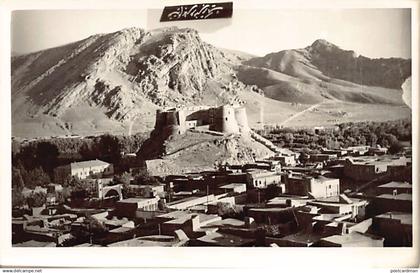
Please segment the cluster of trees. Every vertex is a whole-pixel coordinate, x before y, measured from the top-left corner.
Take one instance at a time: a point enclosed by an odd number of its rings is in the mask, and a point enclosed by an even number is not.
[[[117,136],[106,134],[101,136],[84,138],[55,138],[46,140],[32,141],[28,143],[19,143],[13,140],[12,149],[12,175],[13,187],[18,188],[28,187],[33,189],[37,186],[42,186],[53,182],[61,184],[69,184],[69,179],[54,176],[54,169],[61,165],[69,164],[70,162],[88,160],[98,159],[113,163],[117,170],[120,165],[127,168],[138,163],[135,158],[129,162],[125,162],[121,155],[124,153],[129,153],[136,152],[140,147],[146,138],[144,134],[138,134],[131,136]]]
[[[71,163],[70,162],[98,159],[115,164],[113,169],[121,172],[126,171],[132,166],[136,166],[140,164],[135,157],[127,159],[121,156],[125,153],[135,153],[140,147],[146,139],[146,134],[138,134],[130,136],[117,136],[106,134],[100,136],[81,138],[55,138],[25,142],[12,141],[12,186],[14,190],[12,192],[12,201],[14,206],[20,206],[24,204],[35,205],[41,203],[45,203],[45,196],[41,193],[25,198],[21,193],[23,188],[35,189],[38,186],[44,187],[53,182],[62,185],[65,189],[65,197],[61,196],[55,197],[62,201],[71,194],[75,197],[86,197],[92,194],[92,184],[67,175],[64,177],[53,170],[57,167]],[[152,183],[153,178],[140,174],[138,179]],[[116,178],[124,181],[123,184],[127,182],[127,174],[124,173]]]
[[[140,169],[133,175],[129,173],[125,172],[119,175],[114,175],[114,184],[123,184],[122,193],[124,198],[134,197],[142,195],[142,190],[129,186],[130,184],[139,185],[158,185],[162,182],[155,177],[151,176],[146,170]]]
[[[23,146],[30,145],[36,145],[41,142],[47,142],[55,146],[61,154],[76,154],[80,152],[83,146],[88,147],[95,145],[101,141],[101,139],[106,138],[110,136],[118,142],[121,152],[128,153],[133,153],[137,152],[145,140],[148,138],[146,133],[138,133],[130,136],[124,135],[111,135],[107,134],[96,136],[83,137],[67,138],[51,138],[47,140],[43,139],[32,141],[24,145],[17,140],[12,140],[12,149],[13,153],[18,153]]]
[[[277,126],[268,126],[263,130],[259,131],[260,134],[267,138],[272,140],[278,145],[282,147],[295,148],[306,148],[314,150],[322,148],[327,148],[332,149],[343,148],[351,146],[364,145],[374,146],[378,145],[389,148],[391,153],[398,153],[403,147],[402,142],[411,142],[412,136],[412,128],[410,120],[397,120],[399,121],[378,122],[343,123],[334,128],[321,130],[282,128]]]
[[[56,197],[55,198],[57,203],[64,203],[67,198],[70,197],[70,193],[67,188],[62,191],[58,191],[52,194],[53,193],[47,194],[47,193],[43,191],[39,191],[33,192],[29,195],[25,197],[22,193],[22,192],[16,189],[12,190],[12,206],[15,207],[21,207],[25,205],[27,205],[30,207],[40,207],[46,204],[47,198],[48,195]]]

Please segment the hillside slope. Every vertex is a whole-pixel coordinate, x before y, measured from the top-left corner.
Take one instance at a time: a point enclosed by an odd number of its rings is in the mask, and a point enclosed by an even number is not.
[[[402,105],[401,94],[395,90],[401,90],[401,85],[411,74],[411,61],[397,58],[381,59],[370,59],[366,57],[357,55],[354,51],[344,50],[324,40],[317,40],[312,45],[302,49],[285,50],[275,53],[270,53],[263,57],[256,57],[245,61],[243,65],[237,66],[238,79],[247,84],[254,84],[263,89],[267,97],[282,101],[315,104],[327,99],[338,100],[348,102]]]
[[[134,119],[152,121],[155,110],[160,107],[184,105],[227,103],[235,97],[235,88],[241,85],[232,77],[233,73],[229,59],[225,57],[225,53],[202,41],[196,31],[191,29],[169,28],[146,32],[138,28],[128,28],[114,33],[95,35],[81,41],[60,47],[45,50],[40,52],[12,58],[12,96],[13,124],[18,132],[20,123],[40,123],[40,127],[48,130],[77,132],[84,118],[96,110],[95,119],[90,119],[83,129],[94,131],[101,128],[107,130],[113,127],[130,126]]]
[[[207,170],[213,170],[216,164],[225,163],[234,164],[252,162],[256,158],[264,158],[275,154],[265,146],[258,142],[248,137],[239,135],[213,135],[201,132],[188,132],[181,136],[176,135],[170,139],[166,140],[162,147],[164,153],[161,157],[153,156],[146,163],[148,171],[153,175],[160,175],[164,176],[172,174],[177,174]],[[139,153],[143,157],[142,148]],[[147,143],[143,145],[151,145]]]
[[[325,41],[319,40],[304,49],[288,50],[257,57],[233,50],[219,49],[202,41],[197,31],[190,29],[164,28],[146,32],[139,28],[130,28],[112,33],[95,35],[74,43],[29,54],[12,57],[12,135],[22,137],[54,136],[71,134],[88,135],[110,132],[118,134],[152,130],[154,124],[156,110],[160,108],[194,105],[220,105],[236,101],[245,102],[251,126],[258,124],[263,114],[265,122],[280,123],[313,105],[330,103],[336,107],[335,112],[342,112],[344,106],[349,118],[354,104],[368,110],[372,104],[379,112],[375,114],[375,120],[380,112],[397,111],[393,116],[404,117],[410,112],[403,108],[400,85],[410,73],[410,60],[394,59],[382,59],[372,60],[341,49]],[[362,117],[369,119],[370,111]]]

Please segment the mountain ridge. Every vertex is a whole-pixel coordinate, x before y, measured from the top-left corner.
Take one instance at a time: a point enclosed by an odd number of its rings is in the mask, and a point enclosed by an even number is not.
[[[335,78],[328,77],[314,64],[308,61],[309,56],[321,58],[329,48],[336,50],[336,46],[326,41],[318,40],[306,48],[272,53],[262,57],[255,57],[242,52],[238,53],[233,50],[219,49],[203,41],[195,29],[170,27],[147,31],[140,28],[129,28],[111,33],[93,35],[85,39],[61,46],[23,55],[13,56],[11,60],[12,74],[12,134],[23,135],[31,134],[31,130],[43,130],[49,135],[111,131],[128,132],[150,129],[153,125],[155,111],[160,108],[194,105],[217,105],[235,102],[248,102],[247,108],[253,113],[258,112],[253,104],[262,98],[256,99],[264,93],[266,97],[283,103],[295,103],[314,104],[326,100],[360,103],[373,103],[398,105],[402,103],[399,93],[392,89],[371,87]],[[275,103],[267,99],[263,100]]]
[[[330,78],[334,78],[348,81],[362,85],[376,86],[395,89],[399,89],[401,85],[411,74],[411,60],[400,58],[369,58],[358,54],[352,50],[344,50],[337,46],[323,39],[318,39],[309,46],[301,49],[295,49],[283,50],[265,55],[266,56],[253,58],[243,63],[247,65],[267,68],[296,77],[328,81]],[[311,69],[315,69],[318,71],[310,71],[301,67],[304,65]],[[379,69],[376,73],[373,69]],[[363,79],[363,76],[371,77]],[[379,68],[386,67],[383,69]]]

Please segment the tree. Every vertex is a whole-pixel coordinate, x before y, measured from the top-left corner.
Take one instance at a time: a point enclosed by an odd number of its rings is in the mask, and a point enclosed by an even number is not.
[[[27,199],[28,205],[31,207],[40,207],[46,204],[46,200],[47,194],[44,192],[34,192],[36,193],[32,193]]]
[[[132,178],[131,174],[127,172],[124,172],[124,173],[120,175],[115,175],[114,177],[114,181],[117,183],[115,184],[120,184],[129,185]]]
[[[143,192],[143,190],[138,188],[130,187],[129,185],[123,184],[122,190],[122,194],[124,199],[129,198],[141,196]]]
[[[25,185],[21,174],[21,170],[15,167],[12,167],[12,187],[20,191],[21,190],[23,189]]]
[[[14,189],[12,191],[12,207],[19,207],[23,206],[26,202],[26,201],[23,195],[20,190]]]
[[[31,189],[33,189],[37,186],[43,186],[48,184],[51,183],[49,175],[40,167],[39,167],[29,171],[25,172],[22,176],[24,181],[25,186]]]
[[[54,177],[53,181],[58,184],[63,185],[61,186],[66,187],[70,186],[73,178],[72,177],[69,173],[61,171],[54,171]]]
[[[83,233],[84,233],[88,236],[91,243],[92,243],[92,238],[95,237],[99,237],[105,235],[108,231],[108,230],[105,225],[93,217],[92,216],[88,216],[84,219],[83,224]]]
[[[160,182],[156,177],[150,176],[150,175],[147,171],[143,169],[144,170],[140,170],[138,174],[136,175],[135,180],[137,184],[142,185],[159,185],[160,183]]]
[[[57,146],[49,142],[41,142],[37,144],[36,149],[36,157],[39,164],[42,168],[48,172],[52,173],[52,172],[55,166],[56,168],[57,163],[57,159],[59,154]]]
[[[99,222],[98,220],[91,216],[87,216],[84,220],[84,224],[86,224],[88,228],[92,233],[96,234],[101,233],[109,231],[108,230],[103,223]]]
[[[403,145],[399,142],[398,141],[393,143],[392,143],[389,149],[389,153],[392,154],[397,154],[401,152],[402,152],[403,148]]]
[[[302,164],[306,163],[309,159],[310,157],[306,150],[304,151],[302,151],[299,156],[299,162],[303,163]]]
[[[121,157],[121,150],[118,138],[114,136],[107,134],[100,137],[99,144],[98,142],[100,152],[105,159],[109,159],[112,163],[117,163],[120,161]]]
[[[72,231],[72,233],[75,237],[83,239],[87,239],[87,237],[92,244],[93,237],[98,237],[103,235],[107,233],[109,231],[108,230],[105,225],[93,217],[89,215],[87,216],[86,216],[81,225],[81,228],[76,230]]]
[[[215,205],[217,205],[217,214],[222,217],[237,218],[239,218],[241,213],[235,208],[235,206],[229,203],[221,202],[219,202]]]
[[[376,134],[372,133],[370,133],[368,137],[367,142],[368,144],[369,142],[370,146],[374,147],[376,145],[378,138]]]
[[[17,156],[23,166],[26,170],[30,170],[35,168],[36,166],[37,168],[36,148],[34,145],[30,144],[23,147],[22,148],[20,152]]]

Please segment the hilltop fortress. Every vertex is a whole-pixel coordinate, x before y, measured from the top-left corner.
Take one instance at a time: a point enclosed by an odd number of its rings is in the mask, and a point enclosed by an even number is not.
[[[219,107],[203,106],[195,106],[179,108],[172,108],[165,110],[157,110],[155,127],[151,135],[152,137],[159,136],[165,139],[172,135],[183,134],[189,129],[201,129],[220,132],[223,133],[242,133],[246,134],[250,131],[245,107],[241,105],[224,105]]]
[[[245,105],[239,104],[229,104],[221,106],[196,106],[164,109],[156,111],[156,118],[155,127],[151,134],[149,139],[145,141],[137,153],[145,162],[148,173],[166,175],[207,170],[213,170],[215,162],[228,162],[232,165],[272,156],[280,149],[268,140],[260,136],[249,127]]]

